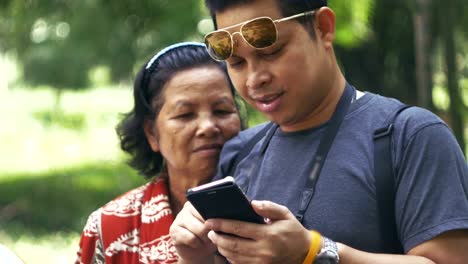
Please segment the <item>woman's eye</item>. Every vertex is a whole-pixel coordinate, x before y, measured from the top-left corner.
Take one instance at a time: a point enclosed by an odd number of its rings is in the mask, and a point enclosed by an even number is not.
[[[217,115],[222,115],[220,116],[228,115],[233,113],[233,111],[224,109],[218,109],[220,110],[216,110],[213,112]]]
[[[194,114],[189,112],[190,113],[185,113],[179,114],[175,116],[175,119],[188,119],[194,116]]]
[[[228,114],[228,112],[224,110],[216,110],[213,112],[217,115],[224,115]]]

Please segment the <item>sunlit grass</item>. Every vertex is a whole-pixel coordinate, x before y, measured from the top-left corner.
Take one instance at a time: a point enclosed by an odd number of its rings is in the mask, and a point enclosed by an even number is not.
[[[58,114],[54,113],[55,95],[51,89],[6,89],[1,86],[0,94],[0,242],[12,250],[27,263],[72,263],[76,256],[79,235],[88,215],[94,210],[116,196],[144,182],[135,172],[123,163],[123,155],[119,148],[114,128],[121,113],[129,111],[132,104],[132,95],[130,89],[114,87],[95,89],[79,92],[64,92]],[[62,124],[70,119],[81,122],[81,127],[75,128]]]
[[[48,235],[42,236],[39,239],[32,236],[24,235],[13,242],[9,236],[4,234],[0,230],[0,240],[7,246],[26,263],[36,264],[47,263],[74,263],[78,246],[77,241],[79,238],[79,233],[66,233],[60,232]]]
[[[28,90],[16,89],[5,93],[0,96],[0,147],[0,173],[11,171],[34,171],[79,164],[85,161],[108,160],[117,160],[120,156],[117,139],[114,129],[118,118],[118,114],[130,110],[131,104],[131,91],[127,89],[104,88],[80,92],[66,92],[63,96],[60,110],[66,114],[79,114],[83,116],[84,127],[78,130],[64,129],[53,124],[49,124],[38,118],[40,112],[54,111],[54,93],[48,89]]]
[[[11,249],[24,259],[36,259],[28,263],[71,263],[58,261],[66,258],[74,258],[77,250],[79,235],[89,214],[113,198],[131,189],[144,183],[143,178],[139,176],[131,169],[120,162],[112,163],[99,162],[65,169],[53,169],[39,173],[29,173],[7,174],[0,181],[0,241]],[[37,258],[30,256],[35,253]]]

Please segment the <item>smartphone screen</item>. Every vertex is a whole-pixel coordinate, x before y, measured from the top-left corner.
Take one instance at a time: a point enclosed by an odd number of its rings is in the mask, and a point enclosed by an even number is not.
[[[264,219],[254,211],[247,197],[236,183],[232,177],[229,176],[223,179],[195,187],[188,190],[186,196],[187,198],[197,210],[205,220],[212,218],[220,218],[237,220],[256,223],[265,223]]]

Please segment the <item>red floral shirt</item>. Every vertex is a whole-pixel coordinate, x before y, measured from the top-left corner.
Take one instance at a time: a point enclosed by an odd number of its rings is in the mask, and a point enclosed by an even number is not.
[[[128,192],[108,203],[90,215],[82,233],[76,264],[101,263],[177,263],[177,252],[169,235],[169,229],[174,219],[170,206],[166,179],[160,177],[151,182]]]

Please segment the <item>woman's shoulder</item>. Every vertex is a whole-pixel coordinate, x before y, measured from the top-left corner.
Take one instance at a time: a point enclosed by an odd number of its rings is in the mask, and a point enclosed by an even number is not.
[[[102,221],[106,222],[110,218],[102,216],[125,216],[139,214],[140,208],[139,204],[141,204],[145,191],[151,183],[146,184],[138,187],[128,191],[126,193],[122,194],[108,202],[106,204],[94,211],[89,215],[83,231],[83,235],[89,237],[98,237],[98,233],[101,229]]]
[[[138,214],[141,212],[141,208],[143,204],[154,196],[159,194],[166,195],[166,182],[163,178],[158,177],[147,183],[130,190],[123,194],[110,201],[99,209],[101,213],[107,215],[117,215],[121,216]]]

